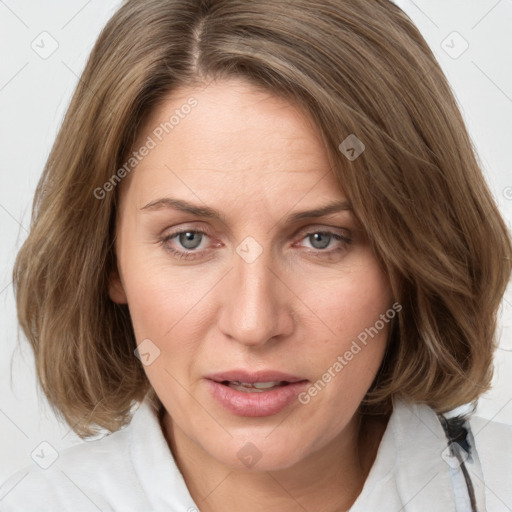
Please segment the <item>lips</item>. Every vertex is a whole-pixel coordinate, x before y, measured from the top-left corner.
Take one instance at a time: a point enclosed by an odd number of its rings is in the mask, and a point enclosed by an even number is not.
[[[219,383],[231,383],[235,382],[247,384],[262,383],[267,383],[271,382],[278,383],[293,383],[308,380],[303,377],[272,370],[266,370],[255,372],[250,372],[243,370],[230,370],[232,371],[220,372],[206,376],[206,378]]]
[[[249,372],[241,370],[222,372],[210,375],[206,377],[209,389],[212,395],[227,411],[239,416],[267,416],[276,414],[293,403],[300,391],[307,387],[308,380],[297,376],[277,371],[271,371]]]
[[[263,392],[283,386],[290,383],[285,381],[263,382],[256,382],[252,383],[236,381],[223,381],[221,384],[227,385],[233,389],[244,392]]]

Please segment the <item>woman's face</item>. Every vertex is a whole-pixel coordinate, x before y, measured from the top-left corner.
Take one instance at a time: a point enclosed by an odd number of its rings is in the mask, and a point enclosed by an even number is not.
[[[333,175],[317,132],[291,104],[237,80],[215,82],[203,89],[181,89],[151,114],[134,148],[139,164],[121,184],[122,191],[118,213],[116,246],[120,279],[113,275],[109,294],[114,301],[128,304],[144,370],[166,410],[173,429],[219,463],[238,468],[276,469],[288,467],[343,437],[355,420],[355,413],[376,374],[383,357],[389,325],[391,300],[390,286]],[[334,206],[322,214],[327,204]]]

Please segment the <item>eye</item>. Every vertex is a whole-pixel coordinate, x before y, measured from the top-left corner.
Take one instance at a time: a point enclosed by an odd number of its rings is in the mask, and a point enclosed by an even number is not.
[[[184,229],[169,234],[160,240],[161,245],[177,259],[191,259],[198,258],[205,255],[210,252],[208,248],[210,236],[204,231],[189,229]],[[308,241],[308,245],[303,245],[299,243],[298,245],[310,250],[306,252],[323,257],[327,257],[346,250],[348,245],[353,241],[349,237],[333,231],[321,229],[303,234],[299,241]]]
[[[201,243],[203,239],[204,233],[196,231],[184,231],[176,234],[173,238],[177,237],[177,241],[180,243],[183,248],[190,250],[197,249]]]
[[[210,237],[206,233],[198,230],[187,229],[185,230],[177,231],[166,236],[160,241],[164,248],[179,259],[192,259],[198,257],[205,252],[207,243],[204,241]]]
[[[306,237],[310,242],[314,249],[324,249],[329,246],[330,243],[333,239],[333,235],[328,233],[322,232],[311,234]]]
[[[324,253],[329,254],[341,251],[347,248],[347,247],[352,241],[349,237],[341,235],[340,233],[326,230],[319,230],[307,233],[300,240],[308,240],[309,245],[304,246],[315,250],[323,254]]]

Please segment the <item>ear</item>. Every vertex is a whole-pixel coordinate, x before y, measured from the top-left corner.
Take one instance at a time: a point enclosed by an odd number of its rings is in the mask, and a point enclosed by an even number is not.
[[[112,301],[118,304],[126,304],[128,303],[126,294],[122,282],[118,273],[116,270],[112,270],[109,279],[109,295]]]

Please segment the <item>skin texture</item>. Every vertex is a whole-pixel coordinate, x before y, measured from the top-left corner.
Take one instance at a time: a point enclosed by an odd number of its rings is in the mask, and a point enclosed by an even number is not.
[[[229,369],[280,370],[315,382],[349,347],[358,334],[374,324],[392,304],[391,288],[351,210],[289,223],[285,218],[291,213],[318,208],[332,201],[347,200],[335,181],[316,129],[291,103],[257,89],[242,80],[213,81],[207,88],[179,89],[155,110],[141,129],[137,147],[192,96],[199,102],[121,183],[116,245],[119,275],[112,275],[110,295],[114,302],[128,303],[138,344],[148,338],[161,352],[144,370],[166,410],[162,423],[166,437],[193,498],[202,511],[259,510],[346,510],[358,496],[375,456],[386,422],[361,422],[357,410],[383,359],[388,331],[388,324],[306,406],[296,401],[276,415],[255,418],[234,416],[211,398],[204,377],[208,374]],[[146,204],[164,197],[172,197],[220,211],[224,220],[197,216],[165,207],[142,209]],[[178,259],[168,248],[187,251],[179,237],[161,241],[177,230],[205,230],[206,236],[195,235],[195,259]],[[262,253],[250,264],[235,250],[248,235],[256,241]],[[250,469],[237,457],[238,451],[250,441],[262,456]],[[327,247],[321,249],[312,234],[328,230],[351,239],[351,244],[331,238]]]

